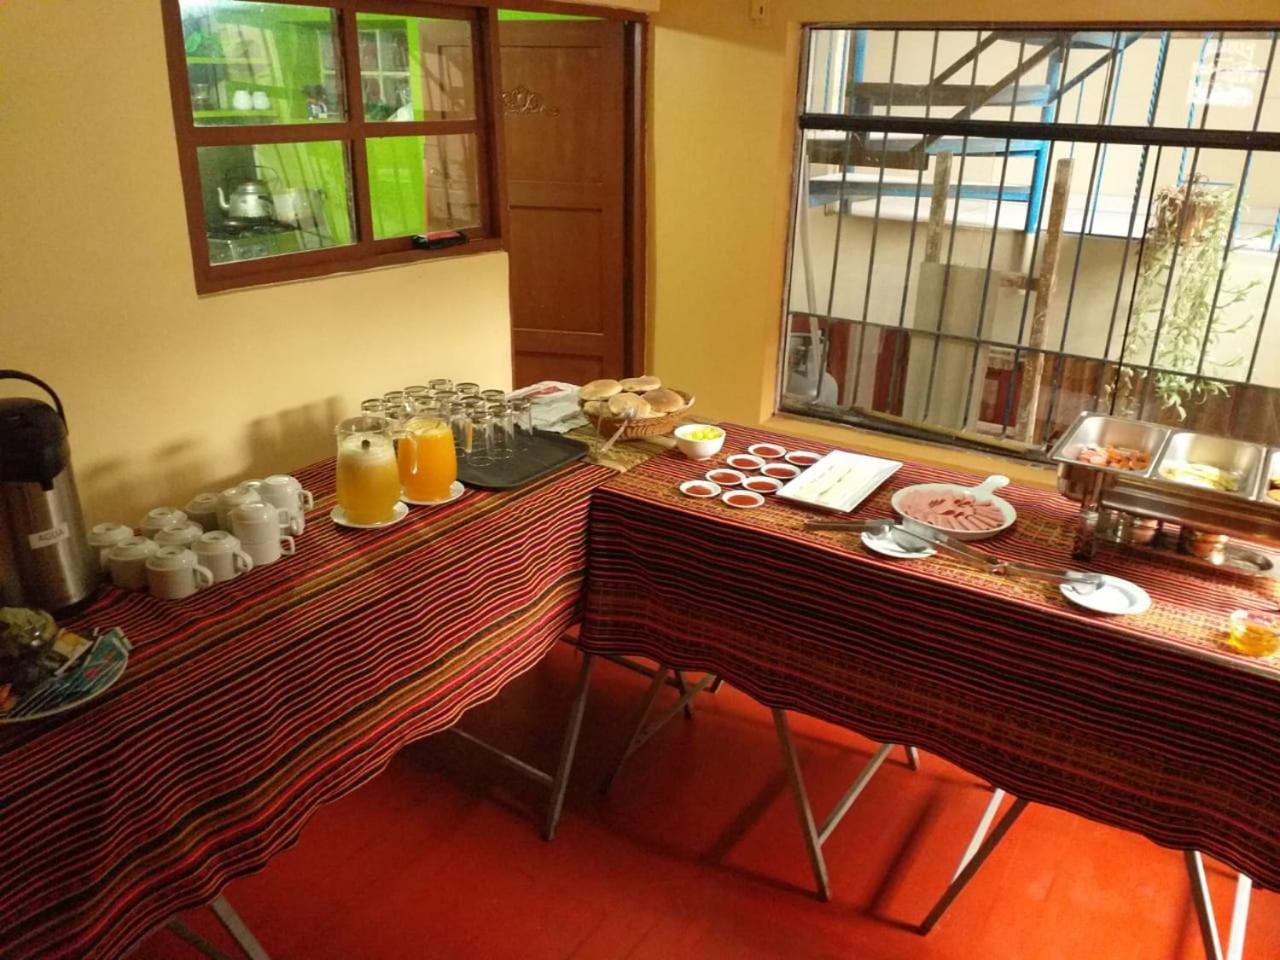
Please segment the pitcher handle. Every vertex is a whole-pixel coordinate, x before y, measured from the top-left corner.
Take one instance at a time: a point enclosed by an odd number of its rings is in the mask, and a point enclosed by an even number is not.
[[[407,446],[411,453],[410,473],[416,475],[418,471],[418,450],[413,433],[403,429],[395,429],[389,432],[393,441],[412,441],[407,444],[397,443],[396,450],[397,464],[399,465],[402,447]]]

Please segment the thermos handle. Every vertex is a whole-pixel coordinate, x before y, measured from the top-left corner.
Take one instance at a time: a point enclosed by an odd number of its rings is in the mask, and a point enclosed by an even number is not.
[[[11,369],[0,369],[0,379],[15,379],[29,382],[39,387],[45,391],[53,398],[58,415],[66,426],[66,419],[62,402],[54,390],[42,380],[30,374]]]

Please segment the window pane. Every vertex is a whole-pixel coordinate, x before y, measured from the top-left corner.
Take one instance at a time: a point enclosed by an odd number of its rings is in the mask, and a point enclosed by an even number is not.
[[[227,0],[183,0],[180,7],[194,122],[199,126],[290,123],[345,120],[346,114],[334,11],[330,8]]]
[[[350,179],[346,146],[340,141],[311,142],[198,148],[198,161],[210,262],[216,264],[255,259],[353,243]]]
[[[357,15],[360,38],[360,59],[365,119],[375,121],[418,121],[436,119],[471,119],[475,117],[475,86],[470,23],[461,20],[433,19],[361,13]]]
[[[480,226],[477,144],[473,133],[426,137],[418,136],[368,139],[367,147],[374,239],[384,239]]]

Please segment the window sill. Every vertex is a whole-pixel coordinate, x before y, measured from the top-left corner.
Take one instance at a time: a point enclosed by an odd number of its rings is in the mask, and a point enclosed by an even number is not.
[[[1056,489],[1056,475],[1053,468],[918,440],[908,439],[850,426],[824,422],[786,413],[777,413],[761,424],[764,428],[787,435],[816,440],[864,453],[982,475],[1003,474],[1016,483],[1043,489]]]
[[[275,284],[400,265],[500,251],[504,249],[501,238],[485,237],[472,240],[466,244],[433,250],[406,250],[337,259],[312,259],[304,263],[293,262],[273,263],[262,261],[263,269],[250,272],[239,271],[220,276],[218,268],[208,268],[203,274],[197,273],[196,288],[199,295],[222,293],[271,284]]]

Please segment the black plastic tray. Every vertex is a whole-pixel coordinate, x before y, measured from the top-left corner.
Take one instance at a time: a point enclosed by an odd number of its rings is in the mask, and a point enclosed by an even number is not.
[[[583,458],[589,450],[588,444],[553,433],[538,431],[533,435],[529,448],[518,450],[514,457],[480,467],[464,462],[458,464],[458,479],[466,486],[482,489],[503,490],[518,488],[564,465]]]

